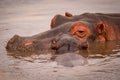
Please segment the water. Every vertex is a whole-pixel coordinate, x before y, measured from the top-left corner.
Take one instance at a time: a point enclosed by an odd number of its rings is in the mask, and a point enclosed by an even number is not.
[[[90,51],[83,55],[87,57],[88,59],[89,64],[84,66],[79,66],[71,68],[67,68],[59,65],[55,62],[54,61],[50,61],[49,59],[51,55],[50,54],[42,55],[32,55],[31,57],[19,58],[15,58],[6,54],[10,54],[8,53],[5,48],[7,42],[13,35],[18,34],[22,36],[28,36],[43,32],[49,29],[50,21],[52,17],[56,14],[62,14],[66,11],[70,12],[76,15],[76,14],[80,14],[86,12],[94,12],[111,13],[115,13],[119,12],[120,14],[119,4],[120,6],[120,1],[116,0],[89,0],[91,1],[85,0],[75,0],[77,1],[69,0],[59,0],[61,1],[55,0],[0,0],[0,52],[0,80],[81,80],[91,80],[95,79],[100,80],[118,80],[120,79],[119,74],[120,76],[120,68],[119,70],[120,65],[119,60],[120,62],[119,56],[120,58],[120,43],[119,41],[115,41],[109,42],[105,44],[100,43],[102,44],[97,43],[93,44],[94,46],[95,47],[91,47]],[[100,44],[96,47],[95,44]]]

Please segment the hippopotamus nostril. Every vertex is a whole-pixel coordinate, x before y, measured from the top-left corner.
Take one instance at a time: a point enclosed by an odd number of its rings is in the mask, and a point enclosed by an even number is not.
[[[26,43],[25,41],[24,46],[29,46],[33,44],[33,42],[31,41],[27,42]]]

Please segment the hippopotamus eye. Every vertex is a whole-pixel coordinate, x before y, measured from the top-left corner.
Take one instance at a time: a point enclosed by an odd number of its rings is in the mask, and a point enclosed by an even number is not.
[[[84,33],[84,31],[77,31],[80,33]]]
[[[81,30],[80,30],[76,32],[76,35],[81,38],[85,37],[86,35],[85,31]]]

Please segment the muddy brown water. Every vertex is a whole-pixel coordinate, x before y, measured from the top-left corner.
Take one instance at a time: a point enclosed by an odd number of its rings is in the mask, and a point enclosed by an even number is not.
[[[6,51],[5,47],[7,43],[7,42],[13,35],[18,34],[21,36],[30,36],[38,33],[43,32],[49,29],[50,21],[52,17],[56,14],[61,13],[59,14],[64,14],[65,11],[68,11],[74,14],[78,14],[86,12],[96,12],[111,13],[115,13],[119,12],[120,13],[119,7],[120,3],[120,1],[116,0],[89,0],[91,1],[85,0],[59,0],[61,1],[55,0],[0,0],[0,80],[94,80],[92,79],[99,80],[119,80],[120,78],[120,41],[110,41],[104,44],[105,43],[97,43],[91,44],[91,46],[88,52],[84,51],[81,52],[85,53],[80,55],[82,55],[87,58],[88,58],[88,64],[83,66],[76,66],[71,68],[62,66],[57,64],[56,62],[50,60],[51,55],[50,54],[40,55],[34,55],[26,57],[18,57],[16,58],[7,54],[10,54]]]

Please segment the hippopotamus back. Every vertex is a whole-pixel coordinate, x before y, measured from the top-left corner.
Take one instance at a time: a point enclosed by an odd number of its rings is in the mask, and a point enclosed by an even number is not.
[[[61,54],[56,57],[55,61],[56,61],[58,65],[62,65],[66,67],[69,67],[80,66],[84,65],[88,63],[87,60],[87,59],[80,55],[76,53],[63,53],[65,54]]]

